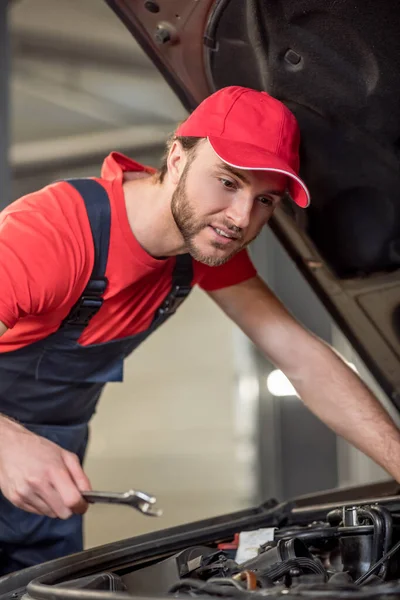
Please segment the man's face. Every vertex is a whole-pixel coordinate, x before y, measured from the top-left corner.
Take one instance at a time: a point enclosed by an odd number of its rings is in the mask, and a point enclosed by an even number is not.
[[[226,262],[258,236],[263,226],[267,223],[285,192],[287,185],[287,177],[280,173],[234,169],[221,161],[215,153],[207,140],[200,142],[196,149],[194,158],[186,164],[173,194],[171,208],[174,219],[186,244],[188,250],[194,259],[211,266],[217,266]]]

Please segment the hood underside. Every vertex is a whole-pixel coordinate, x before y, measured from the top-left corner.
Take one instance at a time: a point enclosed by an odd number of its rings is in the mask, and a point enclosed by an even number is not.
[[[400,5],[394,0],[384,2],[344,0],[197,0],[106,0],[136,38],[188,110],[194,109],[201,100],[214,91],[228,85],[241,85],[264,90],[285,103],[297,117],[302,134],[301,173],[311,192],[313,205],[304,212],[292,206],[284,206],[277,211],[271,226],[336,322],[394,404],[400,409],[400,190],[399,156],[400,146],[400,39],[398,32],[400,21]]]

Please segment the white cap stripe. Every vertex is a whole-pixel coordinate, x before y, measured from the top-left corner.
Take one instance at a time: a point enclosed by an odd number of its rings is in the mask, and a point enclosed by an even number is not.
[[[211,145],[216,155],[224,162],[235,168],[243,170],[258,170],[263,171],[276,172],[284,174],[290,177],[299,183],[306,194],[307,200],[307,206],[309,206],[311,199],[310,194],[307,188],[301,179],[297,176],[290,172],[280,169],[276,168],[256,167],[246,167],[234,164],[229,162],[224,159],[216,152],[209,139],[207,138]]]

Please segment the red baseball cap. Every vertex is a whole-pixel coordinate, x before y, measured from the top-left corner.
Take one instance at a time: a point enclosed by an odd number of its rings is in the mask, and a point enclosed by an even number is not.
[[[272,171],[285,174],[290,178],[289,193],[299,207],[307,207],[310,203],[310,194],[305,184],[298,175],[299,167],[299,153],[300,133],[296,118],[286,106],[265,92],[238,86],[232,86],[223,88],[205,99],[178,128],[175,132],[176,136],[202,137],[207,138],[213,149],[222,161],[239,169]]]

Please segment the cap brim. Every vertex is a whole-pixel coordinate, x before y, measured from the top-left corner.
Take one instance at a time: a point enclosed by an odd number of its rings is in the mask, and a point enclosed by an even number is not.
[[[224,162],[235,168],[246,170],[260,170],[281,173],[287,175],[290,179],[289,191],[292,198],[297,205],[303,208],[309,207],[310,201],[310,195],[309,190],[293,169],[284,161],[275,155],[264,150],[254,145],[222,139],[218,137],[208,136],[208,140],[217,156]]]

